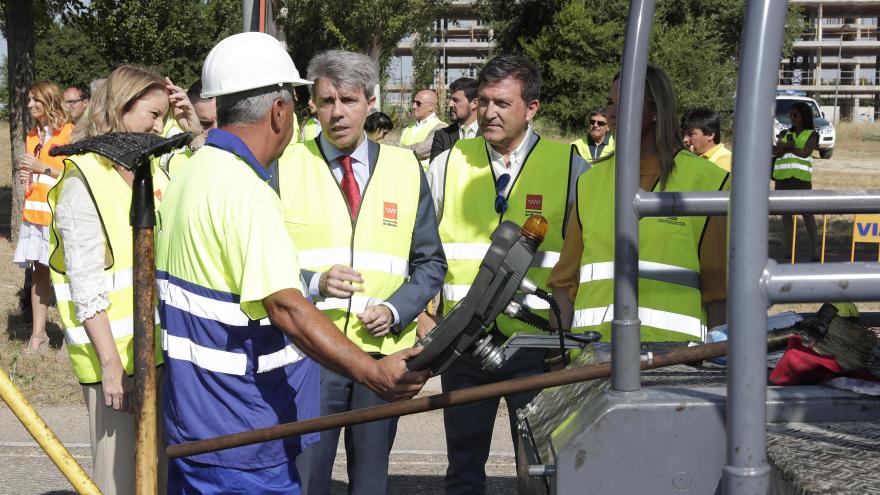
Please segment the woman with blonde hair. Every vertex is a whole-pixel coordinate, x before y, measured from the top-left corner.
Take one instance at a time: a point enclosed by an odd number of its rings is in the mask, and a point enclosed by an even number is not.
[[[57,85],[49,81],[38,81],[31,86],[28,93],[28,108],[35,123],[26,136],[26,152],[20,159],[19,180],[26,185],[25,199],[19,236],[13,261],[25,268],[32,268],[31,300],[32,316],[32,333],[28,343],[22,352],[23,356],[36,356],[49,340],[46,332],[46,318],[50,296],[50,284],[48,267],[49,229],[51,214],[47,200],[48,192],[54,185],[63,168],[63,157],[49,157],[49,150],[56,146],[69,144],[73,126],[63,108],[62,93]]]
[[[662,217],[641,219],[639,223],[639,314],[642,341],[701,341],[708,327],[724,323],[726,316],[726,223],[724,217]],[[577,207],[571,217],[560,258],[548,282],[563,313],[563,325],[575,332],[594,330],[601,333],[604,341],[610,340],[613,311],[615,157],[613,153],[579,177],[577,189]],[[648,65],[646,76],[640,136],[640,188],[646,191],[670,192],[727,190],[729,173],[685,149],[680,138],[674,95],[670,81],[662,70]],[[607,118],[613,129],[616,123],[620,83],[618,75],[608,93]]]
[[[61,178],[48,197],[55,214],[51,234],[49,264],[68,350],[75,375],[82,385],[88,411],[95,480],[103,493],[134,493],[135,420],[130,411],[131,376],[133,372],[133,342],[132,231],[128,221],[132,194],[133,172],[103,156],[87,153],[68,157]],[[74,141],[111,132],[143,132],[161,134],[171,107],[179,125],[184,131],[200,132],[199,121],[184,91],[148,68],[134,65],[123,65],[114,70],[94,95],[74,134]],[[154,193],[158,201],[168,181],[167,175],[154,165]],[[159,482],[161,490],[165,489],[166,464],[160,440]],[[157,345],[156,360],[162,362],[161,349]]]

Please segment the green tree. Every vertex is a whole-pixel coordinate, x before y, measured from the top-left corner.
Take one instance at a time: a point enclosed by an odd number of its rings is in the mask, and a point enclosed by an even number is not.
[[[239,31],[242,22],[240,0],[178,0],[171,2],[160,0],[91,0],[83,14],[74,20],[76,27],[83,29],[109,64],[115,66],[124,63],[136,63],[151,66],[183,86],[193,83],[200,75],[202,62],[215,43],[227,35]]]
[[[288,47],[297,66],[304,68],[315,54],[323,50],[337,48],[364,53],[377,62],[383,73],[398,41],[420,30],[441,13],[447,4],[447,0],[283,0],[288,15],[280,21],[288,41]]]
[[[87,35],[81,30],[63,23],[51,23],[37,42],[36,47],[36,79],[54,81],[63,89],[67,86],[74,85],[87,89],[91,80],[104,76],[109,69],[107,61]]]
[[[412,46],[413,70],[413,79],[411,87],[411,92],[413,95],[417,92],[423,89],[430,89],[433,87],[435,70],[437,59],[436,55],[429,45],[433,40],[433,30],[429,27],[418,32],[414,40]]]

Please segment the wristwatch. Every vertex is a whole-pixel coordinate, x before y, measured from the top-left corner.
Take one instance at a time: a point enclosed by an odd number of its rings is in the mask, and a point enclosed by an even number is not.
[[[46,175],[50,175],[51,176],[52,169],[48,167],[42,172]]]

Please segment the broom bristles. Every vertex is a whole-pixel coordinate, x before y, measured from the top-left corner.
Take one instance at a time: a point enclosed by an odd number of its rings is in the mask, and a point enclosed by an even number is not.
[[[876,366],[880,372],[880,338],[876,332],[855,322],[839,317],[834,317],[830,323],[824,337],[813,338],[813,347],[817,351],[834,357],[844,372],[849,372],[857,370],[868,370],[877,375],[872,369]]]

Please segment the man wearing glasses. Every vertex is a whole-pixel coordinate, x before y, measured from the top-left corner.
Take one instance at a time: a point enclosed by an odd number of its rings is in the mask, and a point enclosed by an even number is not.
[[[70,116],[73,122],[76,122],[84,112],[88,104],[89,100],[88,93],[76,86],[69,86],[63,93],[63,99],[64,107]]]
[[[520,56],[499,56],[488,62],[478,77],[478,118],[481,137],[457,141],[451,149],[440,154],[430,164],[428,179],[439,221],[440,234],[448,264],[442,295],[444,315],[467,294],[490,243],[490,235],[502,220],[510,220],[521,225],[531,214],[541,214],[548,220],[550,227],[527,277],[547,291],[546,279],[558,259],[578,177],[588,166],[571,145],[551,141],[537,136],[530,125],[540,106],[540,77],[532,62]],[[499,399],[492,399],[443,410],[449,465],[446,476],[446,494],[485,493],[485,470]],[[545,350],[532,349],[523,351],[496,371],[484,372],[478,362],[462,356],[440,377],[444,392],[542,373]],[[518,332],[537,332],[535,328],[502,315],[497,318],[491,332],[500,338],[507,338]],[[513,435],[517,409],[526,405],[537,393],[524,393],[505,397]],[[527,297],[518,302],[547,318],[549,306],[540,299]],[[419,330],[424,334],[430,325],[424,324]]]
[[[445,128],[447,124],[439,119],[435,112],[437,103],[437,96],[432,90],[426,89],[416,93],[412,103],[411,111],[414,121],[403,130],[399,141],[400,147],[412,150],[420,161],[423,167],[427,169],[435,131]]]
[[[588,122],[588,136],[577,140],[572,143],[577,149],[579,154],[592,164],[601,159],[611,154],[614,150],[615,146],[612,134],[609,130],[608,123],[604,108],[596,108],[591,113]]]

